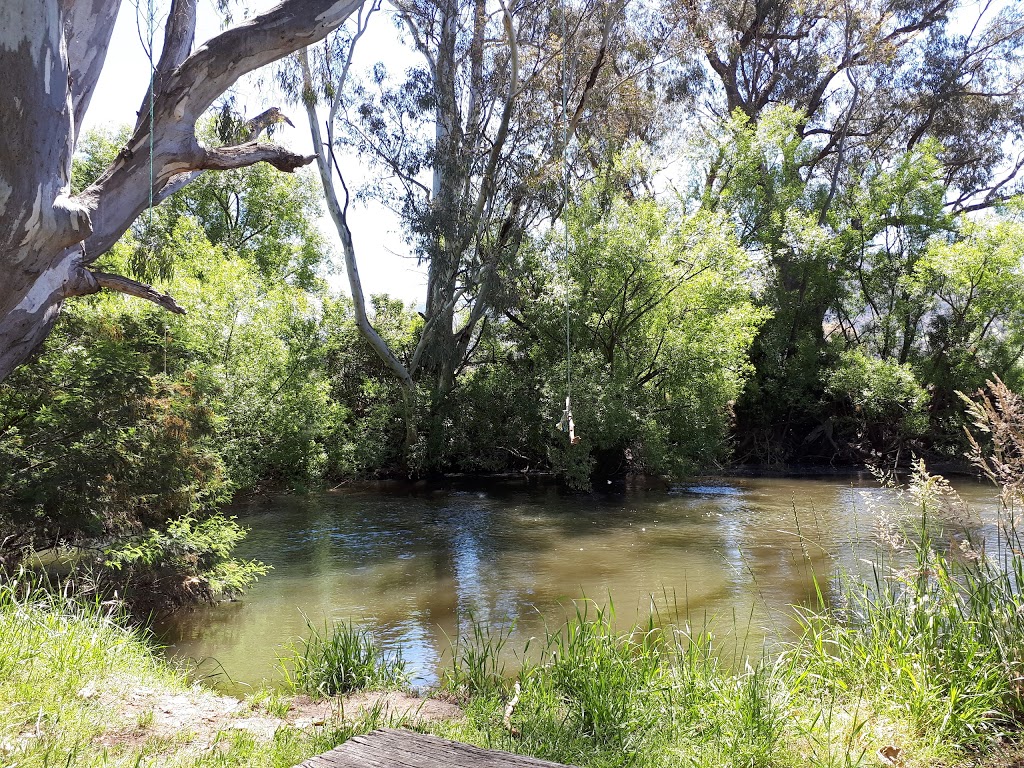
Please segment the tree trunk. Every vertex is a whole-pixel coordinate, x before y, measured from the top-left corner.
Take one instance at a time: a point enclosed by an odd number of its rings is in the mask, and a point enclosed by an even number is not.
[[[151,110],[147,93],[134,135],[102,177],[81,195],[70,196],[71,160],[80,126],[102,67],[120,2],[116,0],[6,0],[0,7],[0,69],[4,74],[5,91],[0,106],[0,254],[0,381],[19,365],[46,339],[64,299],[108,289],[148,298],[173,309],[173,300],[126,277],[94,274],[88,267],[112,246],[143,210],[185,185],[198,171],[240,168],[264,160],[287,172],[312,161],[275,145],[254,142],[233,147],[205,148],[196,140],[195,124],[209,106],[244,74],[325,37],[362,4],[362,0],[290,0],[239,27],[222,33],[190,55],[195,26],[196,0],[172,0],[164,33],[164,47],[155,76],[155,98]]]
[[[68,291],[82,289],[81,254],[69,248],[91,234],[90,216],[82,204],[69,198],[74,123],[66,45],[63,32],[64,14],[59,0],[28,0],[0,6],[0,70],[5,73],[5,93],[0,102],[0,176],[0,255],[5,276],[0,292],[0,378],[4,377],[44,339],[53,324],[62,299]]]

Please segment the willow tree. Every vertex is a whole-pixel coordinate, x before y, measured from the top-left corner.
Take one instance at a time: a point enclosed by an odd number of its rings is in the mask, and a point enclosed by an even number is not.
[[[155,58],[152,86],[143,97],[132,136],[100,178],[79,194],[70,193],[71,161],[81,127],[101,73],[121,0],[11,0],[0,5],[0,66],[4,73],[5,94],[0,101],[0,258],[0,379],[5,377],[45,339],[64,300],[108,289],[151,300],[174,312],[183,311],[172,298],[126,276],[104,273],[92,267],[147,207],[157,204],[204,171],[240,168],[264,161],[286,172],[313,161],[277,145],[254,141],[219,147],[204,147],[196,137],[196,120],[243,75],[320,40],[344,22],[362,0],[291,0],[220,34],[193,51],[198,0],[172,0],[164,22],[162,48]]]

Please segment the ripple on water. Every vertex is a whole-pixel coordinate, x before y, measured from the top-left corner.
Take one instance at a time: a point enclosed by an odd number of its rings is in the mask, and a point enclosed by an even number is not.
[[[467,631],[469,615],[499,626],[516,626],[507,645],[510,669],[516,664],[512,654],[574,613],[573,601],[586,597],[602,604],[613,603],[621,626],[647,619],[653,605],[665,616],[715,623],[718,636],[732,635],[749,650],[783,626],[791,607],[813,597],[813,579],[824,585],[837,570],[855,571],[875,550],[874,504],[864,504],[853,489],[873,486],[841,478],[744,478],[679,486],[667,494],[647,492],[569,497],[553,492],[435,494],[428,496],[359,492],[283,497],[235,512],[251,532],[237,553],[274,566],[241,601],[178,616],[160,628],[170,656],[214,659],[224,671],[225,689],[275,680],[278,653],[306,632],[306,617],[315,624],[348,618],[373,630],[390,651],[403,651],[418,684],[430,685],[450,661],[449,641]],[[995,495],[984,486],[973,486],[972,500],[991,506]]]
[[[744,490],[736,487],[724,485],[693,485],[674,488],[668,492],[672,495],[680,495],[684,494],[706,496],[740,496],[744,494]]]

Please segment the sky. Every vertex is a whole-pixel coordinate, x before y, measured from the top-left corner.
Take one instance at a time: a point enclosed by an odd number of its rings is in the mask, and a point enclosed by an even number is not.
[[[410,256],[409,246],[402,240],[399,220],[392,212],[377,204],[353,201],[349,214],[364,292],[368,296],[379,293],[387,293],[408,303],[423,304],[425,297],[425,273]],[[150,65],[145,46],[140,38],[137,16],[141,20],[143,38],[148,36],[145,1],[140,12],[133,0],[126,0],[122,4],[103,71],[83,124],[84,130],[109,125],[133,124],[149,83]],[[275,131],[274,141],[307,155],[312,152],[307,120],[301,109],[288,106],[272,92],[254,87],[250,78],[240,82],[233,91],[237,109],[250,118],[271,106],[280,106],[296,125],[293,129],[283,124]],[[398,42],[391,20],[382,12],[371,20],[371,25],[357,47],[354,70],[369,68],[378,60],[386,59],[389,71],[400,72],[416,63],[415,55]],[[220,31],[219,18],[212,0],[200,0],[195,48]],[[370,173],[356,158],[339,156],[348,182],[358,184]],[[348,293],[346,276],[342,273],[339,255],[334,273],[326,276],[332,290]],[[336,252],[340,253],[340,242],[333,224],[326,214],[318,224]],[[166,0],[155,0],[158,28],[169,4]],[[272,7],[276,2],[249,3],[257,11]]]
[[[425,272],[410,255],[410,247],[403,241],[399,218],[381,205],[355,200],[350,207],[350,221],[365,294],[386,293],[420,307],[425,299]],[[105,67],[85,121],[85,128],[134,123],[138,107],[148,86],[150,66],[138,28],[136,3],[142,3],[144,15],[147,0],[124,0],[112,40]],[[274,140],[304,154],[312,152],[307,122],[301,109],[290,107],[269,88],[256,88],[252,78],[246,78],[233,91],[236,107],[247,117],[255,116],[270,106],[281,106],[296,125],[294,129],[282,124],[275,133]],[[353,69],[357,72],[369,69],[379,60],[385,60],[389,72],[401,72],[417,63],[416,55],[399,42],[391,19],[386,9],[375,16],[358,46]],[[199,19],[196,37],[196,48],[219,31],[220,18],[212,0],[199,0]],[[356,157],[339,155],[349,185],[357,187],[371,173]],[[339,256],[333,274],[326,275],[332,290],[347,293],[347,278],[342,274]],[[966,2],[960,19],[953,19],[953,27],[969,31],[965,19],[970,18],[984,4]],[[338,235],[326,214],[318,224],[336,252],[340,252]],[[251,0],[248,4],[255,13],[277,4],[275,0]],[[990,6],[986,15],[989,20],[1007,1],[998,0]],[[170,0],[155,0],[158,17],[166,12]]]

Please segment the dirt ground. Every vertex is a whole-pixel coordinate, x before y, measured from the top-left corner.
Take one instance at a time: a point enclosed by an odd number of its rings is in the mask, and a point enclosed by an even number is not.
[[[412,723],[459,718],[464,713],[455,704],[431,698],[422,698],[403,692],[362,692],[343,697],[314,701],[304,696],[278,700],[277,712],[288,702],[288,711],[282,716],[270,713],[259,701],[240,700],[197,686],[185,693],[172,694],[140,686],[130,681],[121,681],[119,685],[106,684],[100,691],[87,684],[79,693],[80,698],[90,699],[114,714],[106,720],[116,724],[103,734],[99,743],[106,747],[139,745],[153,738],[181,738],[185,734],[190,746],[204,748],[214,743],[218,734],[233,729],[248,731],[263,739],[271,739],[279,728],[309,729],[358,719],[365,714],[379,708],[383,718],[400,718]]]

